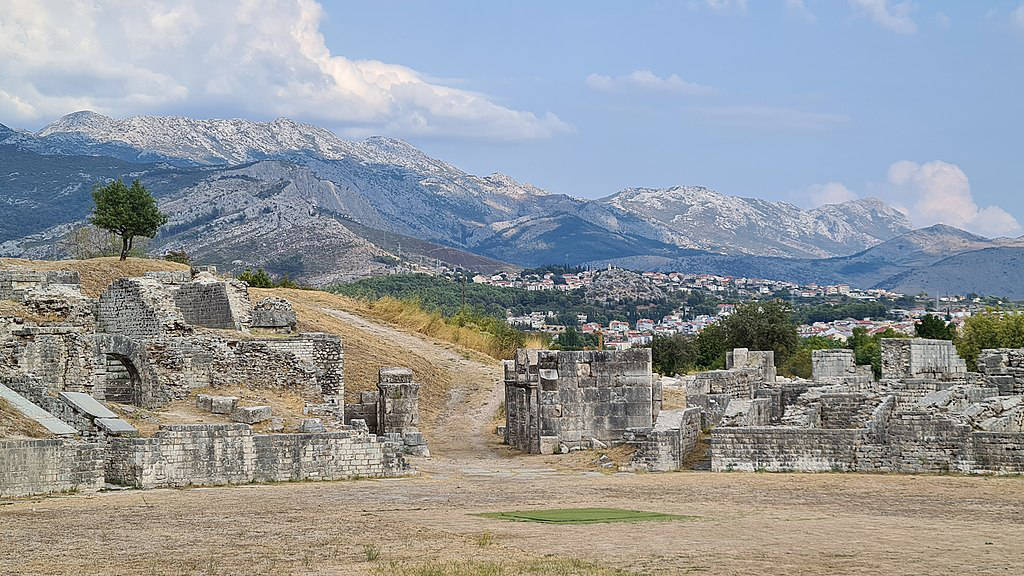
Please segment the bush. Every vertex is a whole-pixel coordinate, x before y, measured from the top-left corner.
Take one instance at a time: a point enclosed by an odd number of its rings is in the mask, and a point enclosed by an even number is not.
[[[965,361],[969,369],[975,369],[978,356],[981,350],[992,348],[1019,348],[1024,347],[1024,313],[1003,313],[991,310],[984,313],[973,316],[966,320],[960,334],[955,341],[958,352]]]
[[[188,255],[185,251],[168,251],[164,256],[164,260],[178,263],[188,265],[190,264],[190,259]]]
[[[955,326],[949,324],[941,317],[931,314],[927,314],[921,318],[919,323],[915,327],[916,336],[923,338],[949,340],[953,340],[956,334]]]
[[[830,338],[819,336],[813,336],[802,340],[799,347],[781,367],[781,372],[785,375],[798,377],[808,379],[812,378],[812,359],[814,350],[838,348],[843,346],[842,344]]]
[[[247,283],[250,287],[259,288],[272,288],[274,285],[269,275],[264,269],[261,268],[255,271],[247,269],[237,277],[239,280]]]

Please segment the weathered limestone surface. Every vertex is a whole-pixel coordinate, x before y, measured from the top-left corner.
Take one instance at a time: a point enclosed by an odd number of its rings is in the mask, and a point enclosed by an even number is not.
[[[420,422],[418,405],[420,384],[414,382],[411,369],[397,368],[383,368],[379,370],[377,426],[378,433],[403,443],[407,453],[422,456],[429,456],[426,442],[418,428]]]
[[[882,378],[888,380],[927,378],[945,380],[962,379],[966,377],[966,365],[957,353],[951,341],[914,338],[912,339],[882,339]]]
[[[196,485],[215,485],[308,480],[333,480],[357,477],[376,477],[404,475],[410,473],[400,447],[364,432],[350,431],[307,434],[281,434],[253,435],[250,426],[242,424],[226,425],[197,425],[163,426],[153,438],[117,438],[112,441],[106,468],[107,482],[139,488],[151,488]]]
[[[517,352],[516,359],[505,363],[506,417],[506,440],[509,445],[526,452],[539,453],[557,442],[557,450],[588,448],[593,438],[605,443],[620,443],[626,431],[633,428],[651,428],[660,406],[661,392],[652,380],[650,349],[634,349],[622,351],[555,351],[522,349]]]
[[[1001,433],[977,431],[946,416],[927,411],[894,411],[895,402],[888,400],[877,407],[869,424],[863,428],[845,429],[768,427],[756,428],[716,428],[711,433],[712,470],[779,471],[837,471],[935,473],[947,472],[1009,474],[1024,473],[1024,433]]]
[[[379,433],[378,422],[378,411],[379,391],[365,391],[360,393],[359,403],[346,403],[344,407],[344,424],[351,424],[355,420],[361,420],[370,432],[375,434]]]
[[[231,280],[223,281],[204,274],[194,281],[183,284],[172,292],[175,305],[181,313],[186,323],[190,325],[212,328],[241,330],[251,322],[252,308],[248,298],[248,288],[245,283]]]
[[[288,301],[280,298],[268,297],[260,300],[253,305],[251,317],[251,328],[272,330],[283,333],[289,333],[294,331],[297,324],[296,313]]]
[[[846,349],[823,349],[812,351],[812,378],[815,383],[822,384],[837,384],[866,385],[871,383],[874,379],[871,366],[867,365],[859,366],[855,364],[854,350]]]
[[[654,428],[634,429],[625,434],[626,442],[636,447],[630,468],[658,472],[680,470],[697,449],[701,433],[701,408],[694,407],[683,409],[661,411]]]
[[[189,328],[182,313],[176,305],[172,292],[167,285],[154,278],[148,277],[118,279],[102,293],[97,304],[97,330],[104,333],[121,335],[137,340],[157,339],[167,333],[187,333]]]
[[[0,498],[7,498],[72,491],[96,491],[104,486],[104,473],[105,450],[102,444],[72,441],[43,439],[45,440],[0,440]]]

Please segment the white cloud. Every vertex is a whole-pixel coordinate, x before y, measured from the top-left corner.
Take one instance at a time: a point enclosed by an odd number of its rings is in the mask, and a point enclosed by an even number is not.
[[[1024,3],[1022,3],[1011,12],[1011,21],[1020,29],[1024,30]]]
[[[198,0],[172,2],[112,0],[100,3],[86,0],[36,2],[0,1],[0,117],[25,122],[44,120],[84,108],[114,115],[221,110],[263,118],[282,115],[339,128],[342,133],[380,132],[399,135],[430,135],[473,139],[524,140],[548,137],[571,128],[553,114],[539,115],[506,107],[479,93],[443,85],[408,67],[371,60],[353,60],[331,53],[320,30],[322,7],[313,0],[244,0],[240,3]]]
[[[649,70],[636,70],[628,74],[617,76],[610,76],[593,73],[588,76],[585,81],[588,87],[595,90],[606,92],[631,91],[639,91],[677,93],[694,95],[708,93],[712,91],[710,87],[686,81],[676,74],[665,76],[659,76]]]
[[[914,5],[909,1],[890,4],[889,0],[850,0],[851,5],[863,12],[877,24],[889,30],[899,33],[912,34],[917,31],[917,27],[910,15]]]
[[[979,207],[973,197],[967,176],[956,164],[939,161],[933,161],[922,164],[909,161],[898,161],[889,167],[887,178],[894,203],[901,204],[915,226],[926,226],[938,223],[943,223],[987,236],[1013,235],[1022,233],[1021,226],[1013,216],[998,206]]]
[[[718,12],[722,12],[733,11],[741,13],[745,13],[747,9],[747,0],[704,0],[703,3],[706,7]]]
[[[789,12],[798,16],[810,22],[816,21],[816,17],[806,5],[805,0],[785,0],[785,4]]]
[[[825,184],[813,185],[807,189],[807,196],[814,207],[830,204],[837,204],[857,199],[858,195],[839,182],[829,182]]]
[[[712,107],[695,108],[692,110],[714,123],[725,126],[772,130],[780,129],[817,130],[833,128],[847,124],[851,120],[848,116],[830,113],[810,112],[790,108],[763,106],[720,106]]]

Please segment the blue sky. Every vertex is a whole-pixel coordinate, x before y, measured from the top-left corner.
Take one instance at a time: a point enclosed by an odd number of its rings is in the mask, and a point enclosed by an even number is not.
[[[262,120],[282,115],[317,123],[350,137],[381,133],[402,138],[474,174],[500,171],[555,192],[599,198],[629,186],[705,185],[727,194],[786,200],[803,206],[877,195],[908,212],[915,224],[947,223],[989,235],[1024,235],[1024,146],[1024,5],[1021,1],[965,2],[961,1],[805,0],[638,2],[321,2],[286,0],[210,8],[198,1],[139,7],[8,3],[0,13],[1,66],[0,123],[33,129],[84,106],[116,116],[149,113],[244,117]],[[121,89],[116,95],[90,87],[98,80]],[[86,42],[58,33],[85,31]]]

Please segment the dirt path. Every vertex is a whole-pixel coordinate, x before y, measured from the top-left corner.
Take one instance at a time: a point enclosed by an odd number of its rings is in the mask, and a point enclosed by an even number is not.
[[[412,352],[427,358],[437,359],[439,366],[447,371],[451,379],[448,399],[443,409],[433,422],[424,422],[424,427],[430,431],[428,438],[430,450],[435,457],[486,458],[493,456],[491,423],[503,397],[502,370],[500,363],[481,354],[462,349],[452,344],[432,339],[420,334],[413,334],[345,311],[332,308],[321,308],[322,312],[352,325],[361,330],[370,332],[394,345],[395,364],[400,366],[403,351]]]

